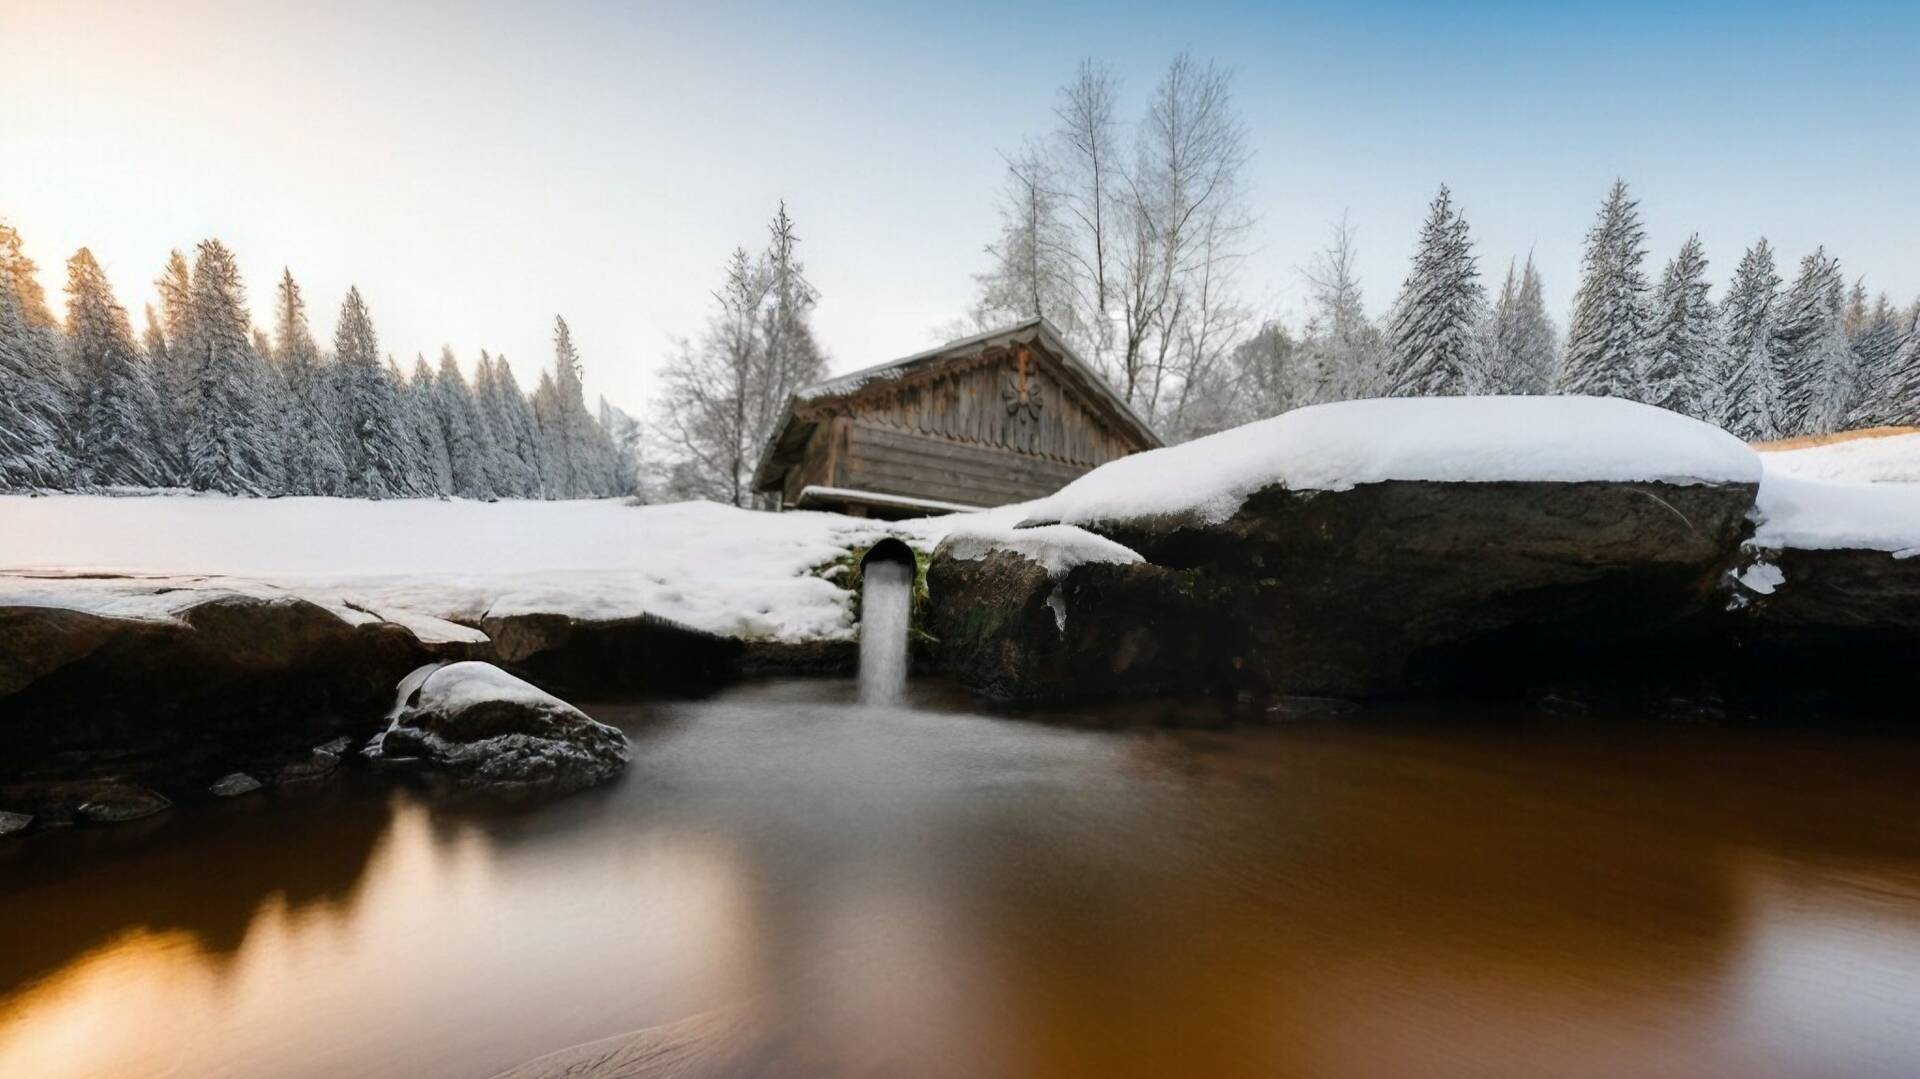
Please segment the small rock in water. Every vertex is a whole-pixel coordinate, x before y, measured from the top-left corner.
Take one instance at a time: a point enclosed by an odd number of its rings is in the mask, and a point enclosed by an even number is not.
[[[14,834],[24,831],[33,821],[33,816],[28,814],[6,811],[0,811],[0,837]]]
[[[330,754],[338,759],[346,756],[352,745],[352,741],[350,737],[342,735],[314,748],[315,752]]]
[[[315,781],[329,777],[338,767],[342,758],[323,749],[315,749],[306,758],[290,762],[280,769],[276,779],[281,784]]]
[[[77,813],[80,818],[93,823],[121,823],[148,817],[171,807],[171,802],[163,796],[149,789],[129,784],[113,783],[100,788],[78,807]]]
[[[209,792],[215,796],[224,798],[237,796],[261,790],[263,786],[261,782],[246,773],[236,772],[222,777],[209,787]]]
[[[625,735],[618,729],[593,720],[572,706],[490,664],[469,660],[416,672],[401,684],[392,723],[378,743],[378,752],[388,760],[414,758],[436,767],[464,785],[502,792],[561,792],[610,780],[625,767],[629,755]]]

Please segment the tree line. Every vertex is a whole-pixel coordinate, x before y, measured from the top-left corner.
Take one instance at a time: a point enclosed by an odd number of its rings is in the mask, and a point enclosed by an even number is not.
[[[156,282],[161,310],[147,306],[145,331],[139,341],[93,253],[83,247],[67,261],[67,317],[57,320],[15,230],[0,224],[0,490],[83,490],[123,487],[181,487],[246,496],[309,495],[357,497],[581,498],[629,494],[637,488],[638,425],[602,399],[596,415],[585,406],[579,355],[564,319],[554,320],[555,364],[527,397],[505,357],[482,352],[470,381],[448,347],[435,367],[417,356],[410,378],[389,355],[382,359],[372,318],[357,288],[347,290],[329,350],[310,331],[305,298],[292,273],[284,271],[274,290],[272,333],[252,325],[246,293],[232,252],[216,238],[198,244],[193,262],[174,250]]]
[[[1787,283],[1765,238],[1746,250],[1720,300],[1711,296],[1704,245],[1691,236],[1655,280],[1648,275],[1644,230],[1625,183],[1615,183],[1587,237],[1581,279],[1564,337],[1542,301],[1542,276],[1530,256],[1509,264],[1496,290],[1486,287],[1465,217],[1443,186],[1429,208],[1402,291],[1379,317],[1368,315],[1357,278],[1355,232],[1344,220],[1304,271],[1308,316],[1297,329],[1279,318],[1256,319],[1238,281],[1254,219],[1240,173],[1252,154],[1233,102],[1230,73],[1183,54],[1173,60],[1131,125],[1121,119],[1118,79],[1099,62],[1084,61],[1055,101],[1053,128],[1008,158],[998,229],[971,309],[956,330],[983,330],[1042,314],[1171,442],[1310,404],[1369,396],[1492,393],[1581,393],[1627,397],[1709,420],[1753,441],[1876,425],[1920,423],[1920,299],[1904,309],[1845,276],[1824,248],[1805,256]]]

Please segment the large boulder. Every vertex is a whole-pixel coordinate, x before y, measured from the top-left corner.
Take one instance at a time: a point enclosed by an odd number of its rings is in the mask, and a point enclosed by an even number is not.
[[[935,550],[928,569],[928,593],[936,598],[929,621],[943,660],[966,690],[991,700],[1033,702],[1099,695],[1109,686],[1156,693],[1195,685],[1196,646],[1204,642],[1191,631],[1205,613],[1193,608],[1191,574],[1150,565],[1125,547],[1069,525],[1024,529],[974,530],[949,536]]]
[[[378,719],[395,678],[435,656],[408,628],[356,611],[331,609],[297,597],[201,586],[121,581],[77,581],[47,588],[50,601],[20,587],[21,603],[0,595],[0,782],[83,762],[108,760],[157,775],[176,774],[188,757],[209,767],[298,750],[342,733],[365,733],[354,722]],[[224,772],[216,770],[191,784],[198,788]]]
[[[1710,425],[1630,402],[1584,398],[1458,398],[1356,402],[1310,408],[1175,447],[1114,461],[1028,509],[1027,525],[1069,524],[1135,552],[1167,582],[1159,597],[1128,589],[1085,592],[1076,624],[1099,628],[1103,639],[1046,648],[1099,652],[1144,626],[1158,643],[1176,642],[1190,683],[1254,696],[1362,696],[1500,675],[1517,667],[1576,662],[1588,649],[1629,640],[1720,602],[1715,590],[1745,535],[1759,477],[1758,459],[1744,444]],[[1006,606],[983,587],[944,590],[930,577],[943,625],[960,625]],[[1082,695],[1123,695],[1165,687],[1166,675],[1149,669],[1138,682],[1122,672],[1077,683]],[[972,655],[982,638],[962,632],[943,642],[943,657],[959,671],[998,660]],[[1008,571],[1000,587],[1019,597],[1038,587]],[[1037,639],[1045,622],[1029,616],[1020,632]]]
[[[390,726],[369,745],[369,755],[387,761],[423,761],[460,784],[502,793],[570,791],[603,782],[616,776],[628,762],[628,743],[619,729],[594,721],[575,707],[490,664],[474,660],[420,668],[401,682]]]

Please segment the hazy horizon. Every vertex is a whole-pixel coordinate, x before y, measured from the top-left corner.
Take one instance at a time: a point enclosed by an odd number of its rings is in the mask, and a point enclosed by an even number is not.
[[[635,12],[591,3],[543,13],[492,5],[262,9],[213,2],[132,8],[0,0],[0,31],[13,55],[0,74],[0,219],[20,230],[52,299],[63,297],[65,259],[80,245],[95,251],[137,324],[168,251],[216,235],[236,251],[259,316],[284,265],[304,284],[316,333],[325,340],[349,283],[366,295],[385,349],[403,360],[451,344],[469,370],[481,347],[509,355],[526,386],[550,359],[553,315],[567,317],[586,363],[588,388],[639,414],[673,337],[699,335],[729,250],[763,243],[766,220],[783,197],[796,220],[809,277],[821,293],[815,332],[839,372],[922,349],[968,306],[994,234],[1004,155],[1050,128],[1056,92],[1083,56],[1105,61],[1120,78],[1128,119],[1176,51],[1231,67],[1254,158],[1246,173],[1257,222],[1243,285],[1257,312],[1299,318],[1303,266],[1344,213],[1356,229],[1367,308],[1378,314],[1397,291],[1428,200],[1445,181],[1470,220],[1484,278],[1531,250],[1545,275],[1548,306],[1564,324],[1585,230],[1616,175],[1642,200],[1653,274],[1694,230],[1703,236],[1718,286],[1749,242],[1767,235],[1787,272],[1818,243],[1902,305],[1920,295],[1920,214],[1911,197],[1920,154],[1911,134],[1920,81],[1909,47],[1920,30],[1920,9],[1878,3],[1820,12],[1715,4],[1675,14],[1636,4],[1541,12],[1485,3],[1443,13],[1383,4],[1360,16],[1231,4],[1182,14],[972,7],[938,14],[832,5],[797,14],[769,4],[654,6]]]

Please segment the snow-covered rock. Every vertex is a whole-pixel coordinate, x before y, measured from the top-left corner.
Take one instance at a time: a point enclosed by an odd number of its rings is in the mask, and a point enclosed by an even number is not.
[[[944,663],[964,688],[983,698],[1033,702],[1132,692],[1163,692],[1195,687],[1208,639],[1191,631],[1204,614],[1194,608],[1189,575],[1146,564],[1137,552],[1069,524],[1019,529],[979,525],[959,527],[935,549],[929,564],[930,623]]]
[[[464,785],[505,793],[570,791],[613,779],[628,763],[628,745],[622,731],[593,720],[571,705],[488,663],[468,661],[419,668],[400,683],[390,725],[369,747],[369,754],[387,760],[422,760]]]
[[[233,772],[222,777],[209,786],[208,792],[216,797],[225,798],[234,797],[262,790],[263,786],[260,781],[243,772]]]
[[[938,551],[929,577],[946,659],[967,680],[999,696],[1124,695],[1180,682],[1253,695],[1364,695],[1469,677],[1527,652],[1534,663],[1559,652],[1576,658],[1591,643],[1630,637],[1701,608],[1733,559],[1760,476],[1759,458],[1744,443],[1707,424],[1633,402],[1587,398],[1451,398],[1365,401],[1311,407],[1186,444],[1111,462],[1023,510],[1031,525],[1080,526],[1057,551],[1046,537],[1022,544],[1019,528],[976,543],[959,527]],[[1082,633],[1110,652],[1136,632],[1184,674],[1149,664],[1126,672],[1060,664]],[[1061,594],[1038,558],[1072,559],[1117,548],[1146,562],[1125,566],[1127,584],[1074,592],[1071,585],[1091,565],[1069,569]],[[1032,606],[1064,593],[1064,624],[1040,618]],[[983,553],[978,570],[958,555]]]
[[[1768,473],[1797,479],[1847,483],[1900,484],[1920,484],[1920,433],[1904,433],[1870,437],[1847,438],[1819,445],[1788,449],[1765,450],[1761,458]]]

